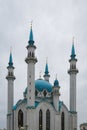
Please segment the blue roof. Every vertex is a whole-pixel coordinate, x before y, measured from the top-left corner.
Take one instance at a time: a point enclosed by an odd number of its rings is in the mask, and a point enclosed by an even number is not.
[[[23,99],[22,101],[21,99],[16,103],[17,104],[13,106],[13,110],[16,110],[18,106],[19,106],[23,103],[27,103],[27,99]],[[39,104],[39,102],[37,101],[35,101],[35,109]]]
[[[12,54],[10,51],[9,62],[10,63],[8,63],[10,67],[13,66]]]
[[[54,82],[54,86],[58,86],[59,88],[59,81],[56,79]]]
[[[28,40],[29,45],[33,45],[34,44],[33,35],[32,26],[31,26],[29,38],[29,42]]]
[[[49,82],[42,79],[39,79],[35,81],[35,88],[39,91],[47,90],[49,92],[53,91],[52,90],[52,86]]]
[[[74,42],[72,45],[71,55],[71,59],[75,59],[76,54],[75,53]]]

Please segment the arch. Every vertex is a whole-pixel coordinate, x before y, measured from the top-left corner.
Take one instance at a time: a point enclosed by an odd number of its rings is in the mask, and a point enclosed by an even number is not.
[[[45,98],[47,94],[47,91],[45,89],[43,93],[44,95]]]
[[[46,130],[50,130],[50,113],[49,108],[46,112]]]
[[[21,109],[18,111],[18,125],[19,129],[21,127],[23,127],[23,113]]]
[[[84,126],[83,129],[84,130],[86,130]]]
[[[34,57],[34,53],[32,51],[32,57]]]
[[[65,130],[65,116],[64,112],[62,112],[61,117],[61,130]]]
[[[39,91],[35,90],[35,96],[38,96],[38,92]]]
[[[43,130],[43,114],[41,109],[40,108],[39,115],[39,130]]]
[[[72,63],[72,70],[74,68]]]
[[[31,51],[29,54],[30,58],[31,56]]]

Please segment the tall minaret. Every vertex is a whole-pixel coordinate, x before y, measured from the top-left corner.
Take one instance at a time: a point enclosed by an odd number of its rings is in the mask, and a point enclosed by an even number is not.
[[[12,58],[12,53],[10,52],[9,62],[8,65],[7,70],[8,68],[8,76],[7,74],[6,78],[8,82],[8,106],[7,110],[8,108],[7,112],[8,110],[7,117],[7,130],[13,130],[13,115],[12,110],[14,102],[14,82],[15,78],[14,73],[14,68]]]
[[[30,33],[30,34],[27,48],[28,52],[27,56],[25,60],[27,64],[27,107],[34,107],[35,105],[35,63],[37,62],[37,58],[35,56],[35,52],[36,46],[34,44],[33,35],[32,26],[31,24]]]
[[[46,61],[45,70],[44,74],[45,72],[44,77],[44,79],[49,82],[49,77],[50,77],[49,73],[47,59]]]
[[[68,72],[70,76],[70,111],[72,112],[76,112],[76,76],[78,72],[78,68],[77,70],[76,65],[77,59],[74,57],[76,57],[74,45],[74,41],[73,41],[71,53],[71,59],[69,60],[70,64],[70,70],[69,68]]]

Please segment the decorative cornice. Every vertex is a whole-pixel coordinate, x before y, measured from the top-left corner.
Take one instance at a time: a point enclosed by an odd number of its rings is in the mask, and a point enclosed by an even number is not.
[[[68,111],[72,114],[77,114],[77,112],[75,111]]]
[[[67,73],[72,74],[77,74],[79,72],[78,69],[71,69],[67,71],[69,72]]]
[[[16,79],[15,76],[11,76],[7,75],[6,78],[8,81],[10,79],[15,80]]]
[[[37,62],[37,58],[33,57],[27,57],[25,60],[25,61],[27,64],[31,63],[31,62],[35,64]]]
[[[35,106],[27,106],[26,109],[35,109]]]
[[[25,48],[29,49],[27,48],[32,48],[36,49],[36,46],[34,45],[26,45],[28,46]]]

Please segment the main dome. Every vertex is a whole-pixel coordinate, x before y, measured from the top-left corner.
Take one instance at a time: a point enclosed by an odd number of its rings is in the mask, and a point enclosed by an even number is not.
[[[37,89],[39,91],[47,90],[49,92],[53,91],[52,90],[52,86],[48,81],[41,79],[37,79],[39,80],[35,80],[35,89]]]
[[[53,91],[52,90],[52,86],[49,82],[42,79],[37,79],[39,80],[35,80],[35,89],[39,91],[47,90],[49,92]],[[24,95],[28,94],[27,93],[27,87],[24,92]]]

